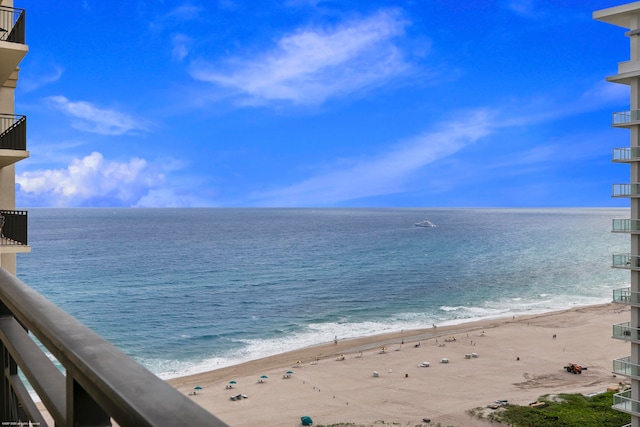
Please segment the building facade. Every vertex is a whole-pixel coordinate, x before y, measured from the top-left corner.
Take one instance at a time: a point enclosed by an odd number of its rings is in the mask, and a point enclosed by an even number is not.
[[[613,373],[629,378],[631,387],[614,395],[613,408],[631,414],[631,427],[640,427],[640,2],[634,2],[593,12],[594,19],[623,28],[629,40],[630,48],[629,60],[618,63],[618,74],[606,78],[607,81],[628,86],[630,91],[629,110],[612,113],[612,127],[628,129],[630,141],[629,147],[613,148],[613,162],[630,165],[630,182],[612,184],[612,198],[628,198],[630,202],[630,217],[625,219],[614,219],[612,231],[616,233],[627,233],[630,237],[630,249],[628,253],[614,254],[612,267],[630,270],[630,287],[615,290],[613,294],[613,302],[630,305],[630,318],[628,322],[613,325],[612,335],[614,339],[619,339],[630,343],[630,354],[613,361]]]
[[[26,18],[24,10],[13,7],[13,0],[0,0],[0,228],[0,266],[11,273],[16,275],[16,254],[20,252],[29,252],[29,248],[27,240],[27,211],[16,211],[15,191],[15,163],[29,156],[26,145],[26,117],[15,113],[15,90],[17,86],[20,63],[29,50],[26,44]]]

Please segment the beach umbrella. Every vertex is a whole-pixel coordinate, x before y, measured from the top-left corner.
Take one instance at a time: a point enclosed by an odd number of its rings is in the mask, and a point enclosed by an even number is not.
[[[202,390],[202,387],[201,386],[197,386],[193,388],[196,390]]]
[[[266,379],[269,377],[265,375],[263,375],[259,378]]]
[[[228,382],[230,383],[228,384],[236,384],[238,383],[234,380],[232,380]]]
[[[293,374],[293,371],[290,370],[285,373],[287,374]]]

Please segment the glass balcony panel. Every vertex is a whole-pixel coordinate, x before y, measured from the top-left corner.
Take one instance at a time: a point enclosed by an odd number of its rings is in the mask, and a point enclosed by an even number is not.
[[[636,400],[631,399],[631,390],[627,390],[613,395],[613,408],[617,410],[635,415],[640,415],[640,402]]]
[[[613,254],[612,259],[612,268],[622,268],[635,270],[640,268],[640,256],[634,255],[628,253],[623,254]]]
[[[612,184],[612,197],[640,197],[640,184],[636,183],[624,183],[620,184]]]
[[[624,126],[625,124],[629,124],[640,120],[640,110],[627,110],[629,111],[614,112],[612,116],[612,125],[620,125]]]
[[[618,324],[613,325],[612,338],[635,342],[640,341],[640,329],[638,328],[631,327],[629,322]]]
[[[613,219],[612,226],[612,232],[629,233],[640,232],[640,220],[636,219]]]
[[[631,291],[630,287],[618,289],[613,290],[613,302],[623,303],[630,304],[640,304],[640,293]]]
[[[622,358],[613,360],[613,372],[617,374],[629,377],[640,377],[640,366],[631,362],[631,357]]]
[[[621,148],[613,148],[612,162],[623,162],[640,161],[640,147],[625,147]]]

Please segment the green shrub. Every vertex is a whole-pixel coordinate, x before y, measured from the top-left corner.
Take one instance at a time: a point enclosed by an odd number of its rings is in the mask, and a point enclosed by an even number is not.
[[[528,406],[511,405],[492,414],[491,419],[515,427],[618,427],[630,423],[630,415],[623,413],[612,408],[613,392],[607,392],[590,397],[579,394],[561,394],[553,397],[541,396],[539,400],[549,405],[542,408],[532,408]]]

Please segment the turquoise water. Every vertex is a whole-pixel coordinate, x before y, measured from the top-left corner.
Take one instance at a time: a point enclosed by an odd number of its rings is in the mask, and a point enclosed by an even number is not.
[[[199,372],[339,338],[462,322],[468,320],[536,313],[611,301],[612,289],[628,286],[629,273],[611,268],[611,253],[628,252],[629,236],[610,233],[612,218],[628,218],[628,209],[34,209],[29,211],[29,241],[33,252],[18,255],[18,277],[163,378]],[[413,226],[426,217],[437,225],[434,229]]]

